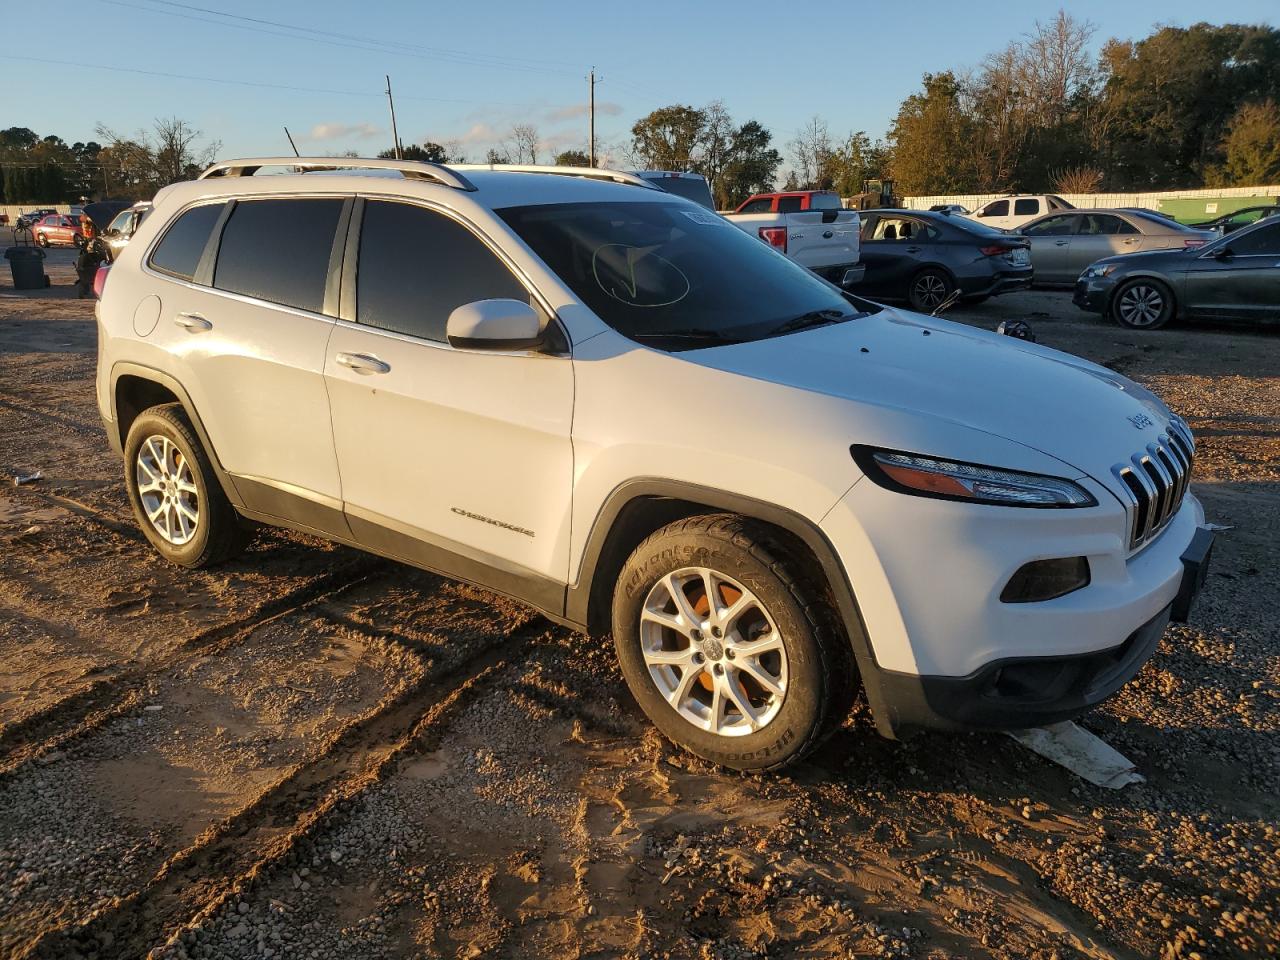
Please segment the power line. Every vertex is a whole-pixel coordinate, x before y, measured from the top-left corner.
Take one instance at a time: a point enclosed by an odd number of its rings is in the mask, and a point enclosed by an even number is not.
[[[94,70],[100,70],[165,78],[304,93],[364,97],[381,97],[385,95],[381,92],[305,87],[260,81],[239,80],[230,78],[190,75],[100,64],[95,64],[18,55],[8,55],[6,59]],[[528,102],[486,101],[482,100],[402,95],[402,99],[447,103],[470,104],[497,106],[550,107],[555,106]]]
[[[571,63],[536,58],[488,55],[443,48],[429,47],[397,41],[389,41],[322,30],[304,26],[228,13],[210,8],[168,0],[143,0],[149,3],[210,14],[221,17],[263,25],[275,26],[306,33],[346,40],[356,40],[423,53],[461,56],[471,59],[483,59],[495,62],[520,62],[573,67]]]
[[[442,50],[431,52],[431,48],[413,48],[408,45],[351,37],[319,31],[308,31],[314,33],[326,33],[325,37],[301,35],[297,32],[309,29],[281,23],[286,31],[267,29],[264,25],[276,22],[243,17],[234,17],[249,23],[229,22],[225,20],[145,6],[126,0],[98,0],[104,3],[139,10],[144,12],[247,31],[266,35],[382,54],[389,54],[417,59],[436,60],[459,65],[502,69],[554,75],[570,75],[569,71],[552,69],[489,56]],[[215,16],[228,17],[235,16],[210,10]],[[329,35],[340,39],[328,39]]]

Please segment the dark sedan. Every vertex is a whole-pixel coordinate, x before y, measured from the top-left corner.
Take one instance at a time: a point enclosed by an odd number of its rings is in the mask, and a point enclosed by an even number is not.
[[[932,211],[881,209],[862,212],[860,247],[866,275],[855,291],[873,298],[907,300],[915,311],[929,313],[958,289],[964,302],[977,303],[993,295],[1030,287],[1033,273],[1027,240],[961,217]]]
[[[1175,318],[1280,319],[1280,218],[1268,218],[1196,249],[1176,249],[1109,257],[1090,265],[1076,282],[1073,302],[1083,309],[1104,314],[1130,329],[1155,329]]]
[[[1202,223],[1194,224],[1197,228],[1212,230],[1225,235],[1236,231],[1268,217],[1274,216],[1280,212],[1280,205],[1263,205],[1244,208]]]

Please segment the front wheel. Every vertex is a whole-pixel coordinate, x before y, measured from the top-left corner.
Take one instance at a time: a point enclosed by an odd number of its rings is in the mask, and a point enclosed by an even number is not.
[[[613,602],[613,635],[622,672],[640,708],[668,739],[703,758],[739,771],[775,769],[806,755],[847,711],[853,669],[830,622],[829,610],[815,596],[815,589],[777,547],[765,527],[739,517],[718,514],[677,521],[657,531],[636,548],[622,571]]]
[[[45,234],[42,233],[37,236],[37,242],[40,247],[44,248],[48,248],[50,244],[48,239]]]
[[[955,287],[952,278],[942,271],[934,269],[926,269],[913,276],[908,292],[911,308],[917,312],[929,314],[951,295]]]
[[[1163,326],[1171,319],[1174,307],[1173,296],[1164,284],[1152,279],[1141,278],[1124,283],[1114,294],[1111,305],[1111,313],[1116,322],[1131,329],[1155,329]]]

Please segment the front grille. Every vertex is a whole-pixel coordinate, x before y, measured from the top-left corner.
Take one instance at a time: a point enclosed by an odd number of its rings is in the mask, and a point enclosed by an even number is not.
[[[1116,465],[1112,470],[1127,495],[1126,508],[1130,522],[1129,547],[1136,549],[1153,539],[1167,524],[1177,512],[1189,486],[1194,455],[1194,441],[1188,428],[1180,420],[1171,421],[1169,434],[1160,436],[1143,450],[1133,455],[1129,462]]]

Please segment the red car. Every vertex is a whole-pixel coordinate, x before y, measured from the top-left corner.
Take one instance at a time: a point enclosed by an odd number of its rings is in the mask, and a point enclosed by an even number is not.
[[[43,247],[54,245],[75,245],[77,238],[83,237],[79,216],[74,215],[52,214],[43,217],[32,226],[32,231],[38,244]]]
[[[795,191],[758,194],[751,196],[733,212],[741,214],[766,213],[790,213],[814,210],[838,210],[843,208],[839,194],[833,191]]]

